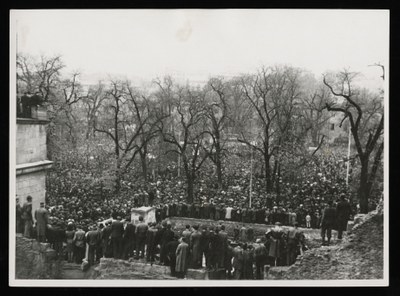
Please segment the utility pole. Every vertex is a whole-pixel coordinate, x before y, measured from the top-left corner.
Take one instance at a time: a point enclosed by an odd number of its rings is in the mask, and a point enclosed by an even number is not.
[[[349,128],[348,139],[349,137],[348,144],[347,161],[346,178],[346,185],[348,188],[349,184],[349,179],[350,163],[351,145],[351,126],[349,123]]]
[[[250,184],[249,188],[250,186],[249,193],[249,208],[251,208],[252,204],[252,191],[253,175],[253,148],[251,145],[251,155],[250,172]]]
[[[181,163],[180,165],[181,161],[181,155],[179,151],[178,158],[178,178],[180,178],[180,171]],[[178,135],[178,139],[179,145],[181,141],[180,140],[180,132]]]

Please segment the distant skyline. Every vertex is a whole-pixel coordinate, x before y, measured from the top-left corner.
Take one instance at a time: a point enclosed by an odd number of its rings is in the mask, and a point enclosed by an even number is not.
[[[62,72],[66,74],[76,71],[82,72],[83,83],[96,83],[97,79],[113,76],[123,76],[129,79],[143,82],[169,74],[179,79],[198,82],[207,80],[211,76],[221,75],[230,76],[254,72],[263,65],[285,64],[310,70],[318,79],[326,71],[338,71],[345,68],[362,73],[361,82],[365,86],[375,88],[381,84],[381,68],[367,66],[379,62],[388,67],[389,39],[389,11],[374,10],[12,10],[11,15],[11,25],[18,34],[18,52],[30,54],[34,56],[44,55],[48,56],[61,55],[66,67]]]

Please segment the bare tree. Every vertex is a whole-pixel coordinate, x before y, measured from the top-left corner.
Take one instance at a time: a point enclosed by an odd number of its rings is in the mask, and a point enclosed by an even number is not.
[[[208,119],[207,129],[204,131],[211,137],[211,145],[205,145],[203,147],[216,167],[218,187],[222,188],[223,169],[222,165],[226,150],[223,145],[226,143],[226,137],[225,133],[230,120],[229,115],[229,106],[227,102],[226,93],[228,92],[226,83],[222,79],[214,78],[209,81],[207,87],[211,92],[210,102],[207,103],[205,115]]]
[[[242,131],[238,141],[247,145],[262,155],[264,163],[266,191],[271,193],[277,174],[279,178],[280,162],[280,153],[283,146],[291,137],[289,131],[294,130],[293,117],[295,110],[295,104],[299,97],[300,93],[298,87],[299,85],[297,79],[301,73],[296,69],[285,67],[266,68],[262,67],[255,76],[242,79],[242,89],[244,97],[248,102],[254,112],[250,122],[254,122],[252,125],[247,127],[250,131]],[[271,166],[271,162],[274,158],[274,167]]]
[[[208,157],[208,153],[204,153],[203,149],[205,138],[205,126],[206,122],[204,102],[204,92],[192,90],[188,87],[182,87],[177,90],[171,105],[171,114],[170,119],[173,118],[172,128],[166,128],[163,125],[162,133],[165,142],[171,144],[173,148],[166,153],[175,153],[181,157],[186,178],[187,188],[187,202],[192,204],[194,197],[194,188],[197,174],[203,164]],[[169,119],[168,124],[172,122]]]
[[[336,75],[336,81],[329,82],[324,75],[323,82],[330,91],[332,95],[341,100],[329,102],[325,105],[328,111],[336,112],[340,112],[344,114],[344,118],[349,120],[351,130],[361,167],[358,191],[358,196],[361,213],[368,213],[368,203],[372,187],[381,159],[383,152],[383,141],[382,137],[383,133],[384,121],[382,99],[376,96],[371,99],[366,92],[362,92],[354,87],[353,82],[356,74],[345,70]],[[372,160],[372,165],[369,164]]]
[[[39,61],[35,61],[35,59],[26,55],[20,54],[17,57],[17,74],[18,92],[39,93],[44,102],[48,102],[52,99],[54,99],[54,93],[57,88],[57,83],[60,77],[60,71],[64,68],[64,64],[62,63],[61,56],[49,57],[41,56]]]
[[[115,168],[116,186],[116,192],[120,190],[122,176],[132,164],[138,154],[141,156],[143,175],[147,179],[147,167],[146,163],[147,151],[147,145],[157,134],[160,128],[158,125],[162,119],[155,114],[156,110],[145,96],[141,94],[131,86],[129,82],[111,81],[111,85],[110,89],[106,91],[106,101],[103,108],[102,118],[96,118],[94,129],[95,132],[105,134],[113,142],[116,170]]]

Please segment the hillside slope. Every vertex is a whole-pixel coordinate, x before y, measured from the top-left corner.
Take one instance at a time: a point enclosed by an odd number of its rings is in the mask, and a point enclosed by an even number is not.
[[[283,275],[282,279],[299,280],[297,279],[310,280],[316,279],[320,280],[337,279],[383,279],[383,211],[381,205],[378,209],[366,215],[360,223],[356,225],[353,229],[343,240],[339,245],[325,246],[308,251]]]

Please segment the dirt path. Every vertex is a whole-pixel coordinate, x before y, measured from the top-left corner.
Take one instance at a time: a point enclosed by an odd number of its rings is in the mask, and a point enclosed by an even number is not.
[[[81,266],[79,264],[73,263],[63,262],[61,277],[63,279],[85,279],[85,273],[81,270]]]

